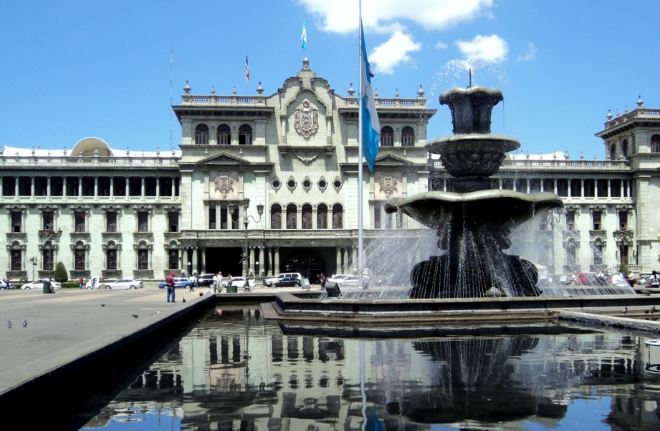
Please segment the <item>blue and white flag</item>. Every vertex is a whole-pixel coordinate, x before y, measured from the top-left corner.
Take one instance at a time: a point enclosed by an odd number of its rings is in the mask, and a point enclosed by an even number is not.
[[[374,173],[374,163],[379,150],[379,143],[380,125],[375,105],[375,101],[370,79],[375,76],[369,64],[367,56],[362,24],[360,21],[361,55],[361,87],[360,94],[361,126],[362,130],[361,143],[370,173]]]
[[[301,35],[300,37],[301,41],[301,48],[304,49],[307,47],[307,37],[306,20],[304,20],[303,23]]]

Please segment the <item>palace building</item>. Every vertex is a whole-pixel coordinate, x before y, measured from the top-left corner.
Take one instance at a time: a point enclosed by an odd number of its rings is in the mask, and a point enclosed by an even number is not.
[[[318,275],[353,271],[357,263],[358,111],[356,92],[351,86],[344,96],[337,94],[327,81],[313,72],[306,59],[301,69],[272,94],[266,96],[260,84],[253,96],[227,95],[196,95],[186,82],[180,104],[172,107],[183,129],[179,151],[122,151],[97,138],[84,138],[71,149],[55,150],[5,147],[0,154],[0,220],[0,237],[5,239],[6,253],[0,254],[0,276],[15,280],[50,276],[56,262],[63,262],[71,278],[99,276],[105,278],[131,277],[159,281],[171,270],[185,274],[221,271],[225,274],[262,276],[299,271],[313,280]],[[507,158],[492,186],[530,192],[551,191],[563,198],[564,208],[536,220],[534,240],[539,246],[530,259],[546,266],[551,273],[613,269],[625,264],[641,272],[660,267],[660,212],[654,209],[660,197],[660,110],[644,108],[640,99],[635,110],[609,118],[597,136],[603,139],[605,160],[571,160],[563,154]],[[451,190],[452,182],[440,161],[430,158],[425,150],[428,123],[437,110],[430,107],[421,85],[415,98],[375,98],[381,126],[381,147],[374,174],[364,171],[365,239],[368,250],[380,242],[405,268],[424,258],[414,245],[430,231],[402,214],[385,214],[384,204],[390,197],[403,197],[430,190]],[[382,266],[366,258],[372,272],[386,272]]]

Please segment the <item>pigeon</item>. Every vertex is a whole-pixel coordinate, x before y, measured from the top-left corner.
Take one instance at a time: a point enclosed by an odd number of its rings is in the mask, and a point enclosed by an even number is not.
[[[10,320],[8,320],[7,322],[7,326],[10,330],[12,328],[12,324]]]
[[[628,307],[624,307],[623,314],[624,312],[624,314],[628,312]]]
[[[184,304],[186,302],[185,298],[183,298],[182,301]]]
[[[22,325],[23,329],[24,328],[28,326],[28,324],[27,320],[23,320]]]
[[[140,316],[136,314],[132,314],[132,317],[137,318]]]
[[[100,304],[101,307],[105,307],[105,304]]]

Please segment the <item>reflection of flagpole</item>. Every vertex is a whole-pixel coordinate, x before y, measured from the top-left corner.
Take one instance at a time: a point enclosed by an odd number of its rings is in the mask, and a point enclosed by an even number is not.
[[[362,417],[362,424],[361,429],[364,431],[367,425],[367,419],[366,410],[367,406],[365,383],[365,361],[364,340],[359,340],[360,354],[360,388],[362,404],[362,411],[361,409]]]

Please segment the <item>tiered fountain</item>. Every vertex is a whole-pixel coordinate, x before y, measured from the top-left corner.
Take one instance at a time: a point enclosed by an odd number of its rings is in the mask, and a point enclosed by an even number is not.
[[[426,148],[431,154],[439,154],[443,165],[454,178],[454,192],[435,191],[418,194],[408,198],[396,198],[389,201],[386,210],[390,212],[401,211],[423,224],[437,231],[441,253],[415,265],[411,272],[411,298],[462,298],[490,296],[537,296],[541,293],[537,286],[538,273],[532,263],[503,251],[510,247],[510,229],[533,217],[537,212],[561,206],[563,202],[553,193],[537,193],[529,194],[508,190],[491,189],[491,176],[498,172],[506,153],[519,147],[520,143],[511,138],[490,133],[492,108],[504,98],[499,90],[479,87],[452,89],[440,97],[440,103],[448,105],[451,109],[454,135],[428,144]]]

